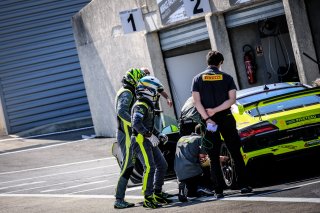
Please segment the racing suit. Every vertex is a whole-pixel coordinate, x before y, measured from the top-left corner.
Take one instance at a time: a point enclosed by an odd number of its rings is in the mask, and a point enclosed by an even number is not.
[[[148,196],[153,194],[154,190],[161,191],[164,183],[164,177],[166,173],[168,165],[161,152],[157,145],[155,148],[150,141],[145,136],[153,132],[154,130],[154,108],[152,103],[147,99],[141,98],[141,99],[136,101],[136,102],[132,108],[131,118],[132,122],[133,133],[131,139],[132,144],[135,154],[142,164],[144,169],[143,182],[142,191],[143,195]]]
[[[133,158],[133,153],[132,153],[130,137],[132,133],[131,124],[131,109],[135,100],[134,88],[129,85],[126,85],[119,90],[117,94],[115,104],[116,102],[116,109],[118,126],[116,135],[119,146],[121,151],[123,155],[123,160],[121,166],[121,171],[120,175],[116,189],[116,195],[115,195],[117,199],[123,199],[125,196],[125,192],[128,182],[129,178],[132,173],[134,167]]]

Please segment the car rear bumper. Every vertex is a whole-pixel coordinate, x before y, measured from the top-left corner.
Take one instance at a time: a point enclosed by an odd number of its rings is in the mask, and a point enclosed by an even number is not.
[[[251,156],[246,159],[245,160],[246,165],[248,166],[252,164],[259,164],[263,163],[268,164],[273,163],[278,161],[282,161],[294,159],[299,159],[303,160],[306,157],[320,157],[320,145],[316,145],[316,146],[309,147],[301,149],[295,150],[291,150],[284,152],[276,154],[271,152],[258,155]],[[248,156],[246,152],[244,155]]]

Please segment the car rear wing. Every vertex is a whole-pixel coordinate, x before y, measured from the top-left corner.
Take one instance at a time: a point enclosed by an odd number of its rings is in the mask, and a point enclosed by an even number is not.
[[[241,115],[246,111],[256,108],[258,111],[259,112],[258,108],[262,106],[266,106],[267,105],[276,103],[282,101],[291,99],[293,97],[301,97],[309,95],[320,95],[320,87],[315,87],[313,88],[307,88],[303,90],[293,92],[285,94],[283,94],[269,98],[267,98],[263,99],[248,103],[249,104],[240,104],[237,100],[236,105],[238,106],[239,114]]]

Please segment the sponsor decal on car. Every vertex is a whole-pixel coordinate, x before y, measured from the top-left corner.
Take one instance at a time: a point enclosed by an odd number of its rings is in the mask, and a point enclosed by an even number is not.
[[[290,149],[294,150],[298,148],[297,146],[293,145],[281,145],[278,147],[283,148]]]
[[[314,115],[306,116],[302,117],[289,120],[286,120],[286,125],[295,124],[293,123],[301,122],[309,120],[317,119],[320,118],[320,114],[318,114]]]
[[[305,143],[305,147],[308,147],[318,145],[320,144],[320,139],[316,139],[316,140],[309,141]]]

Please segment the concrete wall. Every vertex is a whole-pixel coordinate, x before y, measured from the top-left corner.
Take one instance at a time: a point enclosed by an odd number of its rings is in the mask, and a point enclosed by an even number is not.
[[[156,30],[159,24],[156,11],[157,5],[153,3],[147,6],[146,1],[127,0],[123,1],[99,0],[94,0],[73,17],[72,21],[77,48],[79,56],[91,112],[95,130],[96,136],[114,137],[116,129],[116,116],[114,108],[114,101],[117,91],[121,86],[121,81],[122,77],[127,70],[132,67],[149,67],[167,88],[168,85],[158,39],[157,33],[146,33],[145,31],[128,34],[124,34],[120,22],[119,12],[136,8],[143,8],[144,17],[147,24],[147,31]],[[162,108],[168,118],[173,118],[174,114],[172,109],[169,110],[162,100]]]
[[[224,62],[222,66],[222,70],[232,76],[238,88],[239,88],[239,83],[238,81],[235,67],[230,44],[228,35],[223,14],[217,14],[210,16],[206,16],[206,20],[211,46],[213,50],[217,50],[223,54],[224,56]]]
[[[316,54],[315,49],[308,18],[306,8],[304,1],[298,0],[283,0],[284,7],[290,36],[294,54],[296,62],[300,80],[302,83],[306,83],[311,84],[313,80],[319,77],[319,68],[316,63],[315,63],[302,54],[305,52],[313,58],[316,58]]]
[[[318,0],[306,0],[304,1],[305,3],[307,8],[309,20],[310,22],[311,32],[312,30],[314,44],[317,55],[317,58],[314,60],[320,61],[320,21],[319,23],[320,17],[319,9],[320,7],[320,1]],[[320,77],[320,72],[319,75]]]

